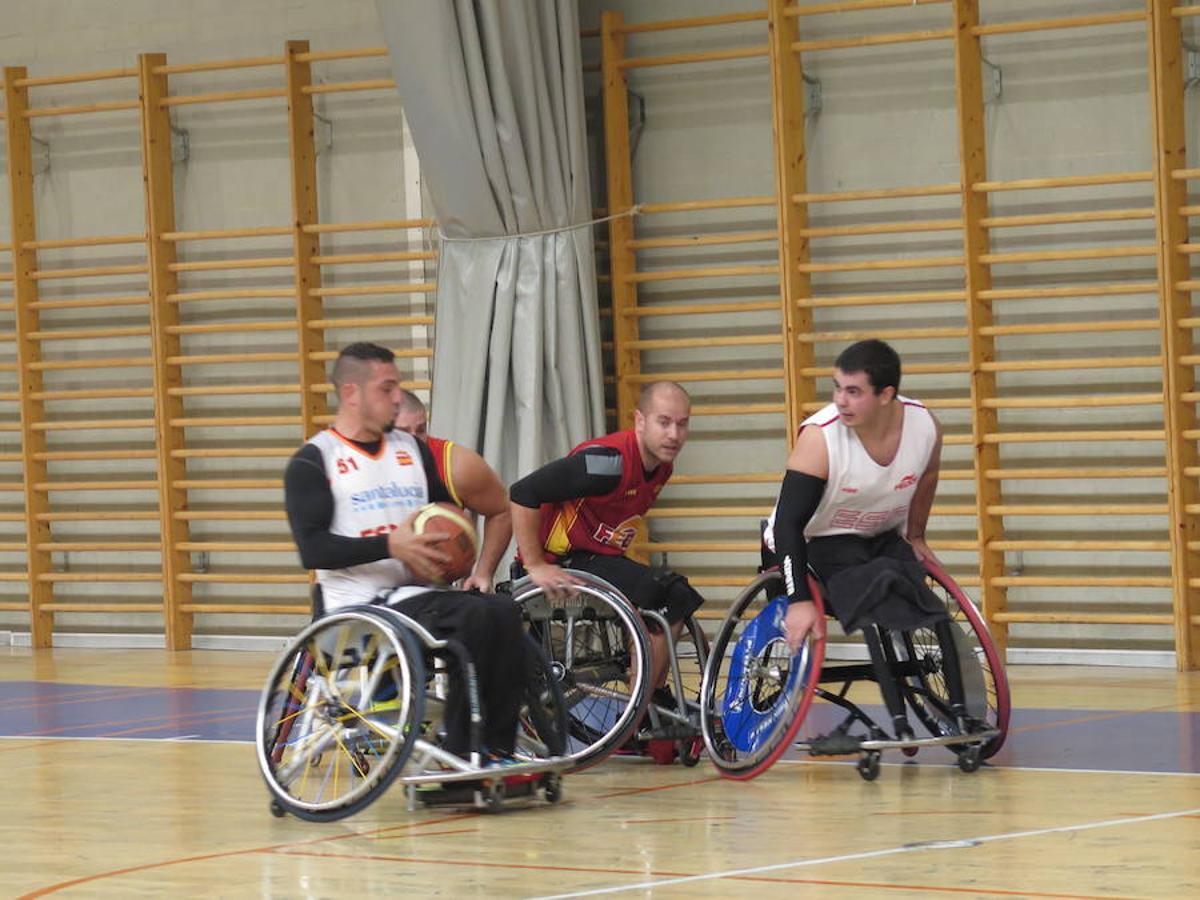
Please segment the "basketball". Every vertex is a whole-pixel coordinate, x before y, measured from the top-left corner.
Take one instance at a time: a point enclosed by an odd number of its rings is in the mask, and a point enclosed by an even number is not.
[[[412,523],[413,531],[418,534],[444,533],[448,538],[436,546],[450,558],[443,569],[439,583],[448,584],[465,577],[471,572],[479,551],[478,537],[472,522],[462,509],[449,503],[442,502],[428,504],[420,508]]]

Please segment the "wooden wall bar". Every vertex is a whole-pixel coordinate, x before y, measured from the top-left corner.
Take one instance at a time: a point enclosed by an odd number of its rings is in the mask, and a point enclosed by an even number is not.
[[[430,220],[396,217],[385,220],[325,222],[319,221],[313,97],[395,89],[390,78],[314,81],[313,64],[387,56],[382,48],[311,53],[307,42],[293,41],[278,56],[171,65],[163,54],[144,54],[135,68],[32,78],[21,68],[6,69],[4,114],[13,241],[0,252],[0,391],[0,612],[28,611],[34,646],[50,646],[53,632],[73,627],[115,631],[145,630],[148,613],[173,650],[190,647],[196,630],[239,632],[228,616],[264,616],[269,624],[308,613],[308,575],[299,569],[282,510],[282,465],[304,438],[330,421],[326,371],[338,347],[353,340],[375,340],[396,349],[403,371],[432,358]],[[172,108],[231,103],[286,104],[292,195],[290,222],[179,231],[172,163]],[[141,135],[143,197],[113,199],[145,207],[145,233],[38,239],[31,124],[47,116],[126,116]],[[107,81],[133,99],[36,107],[29,94],[51,86]],[[206,72],[277,71],[280,87],[205,91]],[[57,264],[54,253],[85,249],[88,264]],[[429,378],[423,370],[406,378],[406,387],[428,390]],[[103,287],[144,278],[141,291]],[[74,286],[74,293],[47,296],[47,287]],[[239,349],[247,336],[261,342],[261,349]],[[87,315],[86,328],[73,324],[71,315]],[[144,262],[126,260],[144,249]]]
[[[1186,161],[1180,21],[1198,13],[1166,0],[1131,2],[1130,9],[1080,15],[1051,4],[1028,20],[986,21],[1003,8],[970,0],[767,1],[767,54],[770,61],[776,174],[778,220],[781,368],[762,366],[754,375],[785,374],[786,441],[802,418],[823,405],[830,350],[865,336],[892,340],[905,358],[907,391],[927,399],[946,424],[946,462],[931,530],[934,549],[949,555],[957,578],[975,588],[998,640],[1033,646],[1146,646],[1148,627],[1170,628],[1179,667],[1199,666],[1200,514],[1195,334],[1190,256],[1200,250],[1189,238],[1188,223],[1200,210],[1187,204],[1187,185],[1200,176]],[[990,173],[984,87],[985,44],[1050,32],[1071,36],[1079,28],[1147,41],[1154,169],[1079,175],[1037,171],[999,180]],[[953,59],[959,182],[825,190],[808,175],[802,72],[810,54],[870,54],[874,48],[908,46]],[[640,44],[637,57],[622,58],[616,36],[728,25],[723,16],[628,25],[609,15],[610,72],[758,57],[759,44],[687,53],[661,53]],[[714,541],[649,541],[646,546],[681,554],[753,548],[751,519],[762,512],[758,504],[672,503],[658,518],[733,516],[745,527]],[[615,278],[638,285],[674,278],[726,278],[748,273],[729,267],[659,272],[638,263],[656,239],[635,236],[653,210],[648,204],[611,251],[626,258]],[[616,371],[618,387],[645,382],[652,355],[675,345],[670,337],[616,339],[617,358],[634,349],[641,355]],[[869,241],[919,236],[960,238],[962,251],[873,253]],[[882,11],[930,6],[915,25],[887,30]],[[886,289],[846,291],[837,278],[889,274]],[[1087,225],[1120,222],[1133,237],[1093,237]],[[615,108],[624,103],[625,82],[610,77],[604,96]],[[717,337],[709,347],[735,342],[771,346],[768,336]],[[626,314],[643,322],[657,311],[641,307],[634,293]],[[1072,244],[1040,230],[1080,226]],[[814,24],[836,15],[838,37],[823,36]],[[713,312],[707,304],[679,302],[672,312]],[[684,476],[690,483],[722,483],[716,473]],[[841,223],[828,210],[868,209]],[[1123,644],[1113,625],[1143,630]],[[959,287],[929,288],[935,277],[959,279]],[[609,130],[628,125],[624,111],[607,119]],[[929,322],[905,321],[905,309],[921,310]],[[737,581],[703,572],[700,585]],[[868,323],[852,325],[855,310],[872,312]],[[1113,350],[1090,352],[1110,334]],[[1128,261],[1120,272],[1105,266],[1112,260]],[[747,484],[771,475],[745,474]],[[735,400],[722,409],[745,411]]]

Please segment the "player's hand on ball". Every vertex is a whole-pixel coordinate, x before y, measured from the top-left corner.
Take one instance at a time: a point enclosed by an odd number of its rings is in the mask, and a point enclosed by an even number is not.
[[[415,513],[398,528],[390,533],[388,537],[389,556],[405,563],[420,578],[427,581],[439,581],[442,572],[449,561],[448,555],[438,547],[448,538],[446,534],[433,532],[418,534],[412,529],[412,523]]]

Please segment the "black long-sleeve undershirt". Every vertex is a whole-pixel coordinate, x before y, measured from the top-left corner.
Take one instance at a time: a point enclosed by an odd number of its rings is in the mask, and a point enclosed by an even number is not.
[[[310,569],[340,569],[384,559],[389,556],[387,535],[364,537],[350,537],[331,533],[330,528],[334,514],[334,497],[327,477],[321,451],[313,444],[309,443],[300,448],[291,458],[284,474],[285,503],[290,527],[304,567]],[[452,502],[449,492],[439,476],[432,454],[423,442],[417,441],[426,475],[430,502]],[[355,441],[356,445],[372,456],[379,452],[381,442],[364,443]]]
[[[537,508],[544,503],[560,503],[584,497],[601,496],[610,493],[618,487],[622,479],[623,463],[620,451],[613,447],[587,447],[579,452],[551,462],[514,483],[510,489],[509,496],[514,503],[529,508]]]
[[[816,476],[789,469],[784,477],[776,510],[773,532],[776,553],[779,559],[788,593],[788,603],[812,600],[807,581],[807,545],[804,535],[804,530],[819,506],[827,481]]]

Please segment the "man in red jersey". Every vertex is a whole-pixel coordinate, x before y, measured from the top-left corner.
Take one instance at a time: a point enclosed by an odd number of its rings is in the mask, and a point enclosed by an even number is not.
[[[455,504],[484,519],[480,552],[473,571],[463,582],[462,590],[476,589],[484,593],[492,592],[495,570],[512,537],[512,528],[507,489],[495,472],[479,454],[457,443],[429,435],[427,429],[427,413],[424,403],[410,391],[402,390],[400,408],[394,423],[395,427],[412,435],[427,445],[432,454],[440,476]]]
[[[553,597],[564,593],[575,582],[561,566],[589,572],[609,581],[639,608],[654,609],[664,616],[676,637],[684,620],[704,602],[682,575],[640,563],[626,556],[642,525],[642,518],[670,477],[674,460],[687,440],[691,398],[678,383],[660,380],[642,388],[633,428],[579,444],[565,457],[548,464],[515,483],[510,490],[513,526],[521,558],[532,581]],[[652,685],[662,686],[669,662],[668,635],[650,632]]]

